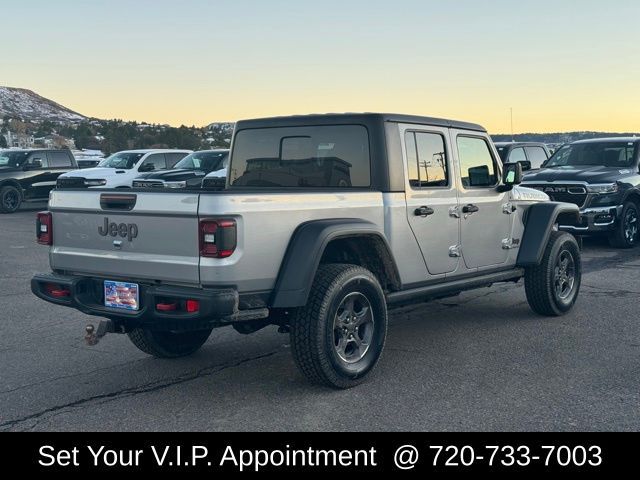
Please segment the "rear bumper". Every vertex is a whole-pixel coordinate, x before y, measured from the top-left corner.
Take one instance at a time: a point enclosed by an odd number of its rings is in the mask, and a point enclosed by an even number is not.
[[[238,308],[239,302],[239,293],[234,289],[207,289],[165,286],[140,283],[140,309],[134,312],[117,310],[104,306],[103,279],[86,277],[61,275],[53,274],[36,274],[31,281],[31,289],[36,296],[50,303],[70,307],[89,315],[110,318],[128,326],[150,327],[175,330],[203,328],[218,324],[232,323],[241,316]],[[165,303],[168,298],[180,305],[189,300],[198,300],[200,310],[191,314],[182,308],[169,312],[161,312],[156,309],[157,303]],[[52,295],[48,286],[55,285],[56,289],[68,291],[68,295],[62,296]]]
[[[621,204],[616,206],[608,206],[582,209],[580,213],[581,217],[580,223],[576,225],[559,225],[560,230],[569,232],[577,235],[586,234],[608,232],[614,230],[621,215],[623,207]]]

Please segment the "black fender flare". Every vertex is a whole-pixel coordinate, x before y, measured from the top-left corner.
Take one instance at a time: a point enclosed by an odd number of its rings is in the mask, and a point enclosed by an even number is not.
[[[271,308],[290,308],[301,307],[306,304],[319,265],[327,245],[334,240],[342,238],[368,236],[374,236],[383,241],[397,274],[397,268],[386,238],[377,226],[369,221],[345,218],[346,219],[327,219],[307,222],[299,226],[293,234],[282,263],[270,304]]]
[[[524,267],[539,265],[541,262],[552,231],[560,215],[569,217],[574,216],[577,222],[580,217],[580,211],[578,206],[570,203],[552,202],[544,202],[532,205],[528,208],[525,218],[525,228],[517,260],[517,266]]]

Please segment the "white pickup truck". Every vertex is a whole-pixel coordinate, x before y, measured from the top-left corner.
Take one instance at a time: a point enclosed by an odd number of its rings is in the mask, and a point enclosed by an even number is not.
[[[187,150],[175,150],[148,149],[144,150],[131,150],[118,152],[101,161],[97,167],[72,171],[58,177],[57,186],[65,188],[73,187],[106,188],[131,188],[134,180],[142,173],[170,169],[193,151]]]
[[[572,234],[558,232],[556,226],[578,221],[578,206],[550,201],[547,194],[518,186],[522,176],[520,163],[502,165],[487,132],[480,125],[432,118],[383,114],[346,114],[286,117],[238,122],[234,136],[226,188],[220,191],[135,189],[123,192],[112,189],[58,189],[52,193],[48,211],[38,214],[38,242],[49,246],[51,273],[35,275],[31,291],[46,301],[104,318],[97,331],[89,330],[92,342],[107,332],[126,333],[139,349],[160,357],[180,357],[197,351],[215,328],[230,325],[243,334],[273,325],[290,334],[293,357],[304,374],[312,381],[340,388],[352,387],[365,379],[377,364],[386,340],[388,307],[456,295],[463,291],[524,279],[527,301],[536,313],[553,317],[568,312],[577,300],[581,279],[581,250]]]

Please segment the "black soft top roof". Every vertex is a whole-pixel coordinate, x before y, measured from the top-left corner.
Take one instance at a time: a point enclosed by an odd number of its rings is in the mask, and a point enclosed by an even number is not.
[[[421,116],[384,113],[332,113],[328,114],[318,114],[274,117],[244,120],[237,122],[236,129],[261,128],[292,126],[301,126],[360,123],[367,124],[378,122],[392,122],[425,125],[476,131],[486,132],[485,128],[477,124],[452,120]]]

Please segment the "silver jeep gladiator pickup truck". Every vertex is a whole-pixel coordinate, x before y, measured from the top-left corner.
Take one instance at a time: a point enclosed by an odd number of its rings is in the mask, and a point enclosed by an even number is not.
[[[178,357],[192,354],[202,346],[214,328],[230,325],[245,335],[274,324],[290,336],[294,361],[311,381],[344,389],[362,382],[375,368],[385,345],[388,307],[450,296],[497,283],[523,280],[530,308],[541,315],[556,316],[569,312],[577,299],[581,281],[580,247],[571,234],[558,232],[557,225],[578,221],[578,205],[550,201],[544,193],[518,186],[522,176],[520,163],[502,165],[486,130],[474,124],[432,118],[384,114],[330,114],[239,121],[234,135],[226,188],[222,191],[92,190],[54,190],[47,211],[37,215],[37,241],[50,247],[51,273],[33,276],[32,291],[43,300],[104,318],[97,330],[88,326],[88,340],[95,341],[107,332],[126,333],[140,350],[159,357]]]

